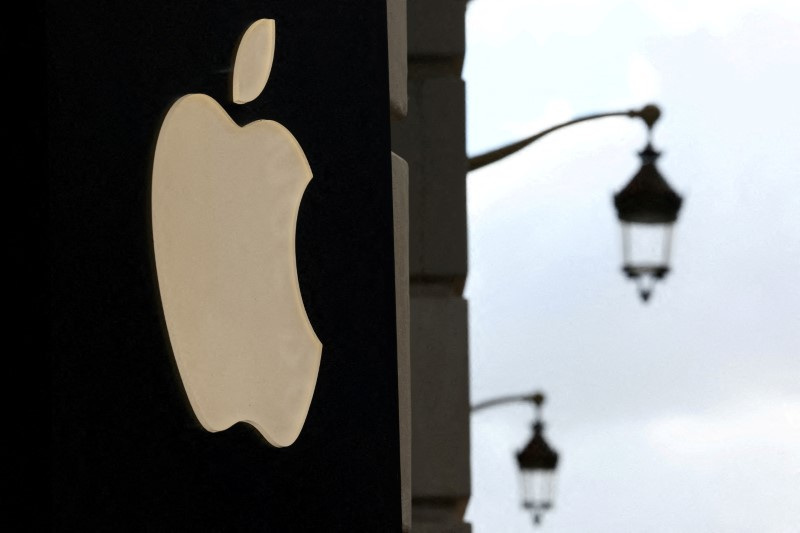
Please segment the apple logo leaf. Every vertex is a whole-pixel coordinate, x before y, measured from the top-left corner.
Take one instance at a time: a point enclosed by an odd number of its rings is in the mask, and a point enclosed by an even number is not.
[[[300,203],[313,174],[302,148],[290,131],[276,121],[260,119],[240,127],[213,98],[204,94],[187,94],[178,99],[167,112],[160,129],[154,154],[151,195],[152,233],[158,285],[169,341],[187,397],[200,424],[210,432],[223,431],[239,421],[252,424],[273,447],[289,446],[297,439],[307,417],[320,367],[322,346],[307,316],[300,291],[295,254],[296,227]],[[275,21],[260,19],[247,28],[236,53],[233,81],[233,98],[239,103],[251,101],[264,89],[271,67],[275,41]]]
[[[242,104],[252,101],[260,95],[267,82],[273,62],[275,46],[275,21],[271,19],[260,19],[249,26],[240,40],[235,56],[232,80],[232,98],[235,103]]]

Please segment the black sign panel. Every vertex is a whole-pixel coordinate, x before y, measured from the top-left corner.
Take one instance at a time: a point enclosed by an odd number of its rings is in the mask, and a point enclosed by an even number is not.
[[[311,1],[107,2],[49,2],[46,14],[47,116],[51,283],[53,514],[55,530],[256,531],[397,531],[401,530],[393,250],[385,2]],[[153,151],[164,114],[179,97],[202,92],[217,100],[240,126],[264,118],[281,122],[302,145],[314,176],[303,197],[298,220],[296,252],[300,287],[308,316],[323,346],[321,367],[308,417],[297,441],[287,448],[272,448],[253,427],[242,422],[223,432],[209,433],[196,420],[188,402],[170,348],[157,288],[150,220],[150,182]],[[237,106],[229,101],[229,75],[238,39],[251,23],[260,18],[276,19],[277,37],[272,73],[264,93],[252,103]]]

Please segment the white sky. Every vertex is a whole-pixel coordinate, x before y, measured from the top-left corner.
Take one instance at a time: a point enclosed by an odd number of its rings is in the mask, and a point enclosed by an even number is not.
[[[468,153],[477,154],[578,115],[638,107],[653,100],[664,112],[655,132],[655,147],[663,152],[659,169],[685,200],[674,237],[673,271],[645,307],[620,271],[619,230],[610,198],[639,168],[636,153],[646,142],[642,122],[617,117],[575,126],[545,138],[516,155],[469,175],[468,184],[470,267],[466,296],[470,301],[471,401],[542,388],[549,396],[544,412],[549,442],[561,453],[556,508],[546,515],[540,532],[799,533],[800,525],[800,1],[751,0],[707,1],[697,0],[471,0],[467,10],[467,53],[463,75],[467,83]],[[482,412],[472,417],[472,498],[466,515],[475,533],[532,532],[531,517],[519,507],[517,469],[513,456],[529,437],[532,408],[522,404]]]

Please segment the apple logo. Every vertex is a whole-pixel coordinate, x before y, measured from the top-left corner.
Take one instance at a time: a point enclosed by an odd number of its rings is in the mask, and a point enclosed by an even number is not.
[[[306,419],[319,371],[322,347],[307,317],[300,293],[295,256],[295,233],[300,202],[313,173],[301,148],[290,132],[276,121],[258,120],[240,128],[214,99],[204,94],[187,94],[176,101],[166,114],[157,139],[152,172],[152,229],[157,278],[168,335],[183,385],[195,415],[206,431],[218,432],[242,420],[252,425],[275,447],[285,447],[296,441]],[[272,65],[275,41],[275,20],[260,19],[247,28],[237,48],[232,77],[232,98],[237,104],[255,100],[265,87]]]

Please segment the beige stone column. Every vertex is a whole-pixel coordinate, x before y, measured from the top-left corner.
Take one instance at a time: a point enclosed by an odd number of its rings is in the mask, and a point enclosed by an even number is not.
[[[411,467],[411,385],[410,336],[409,239],[408,163],[401,157],[392,152],[392,181],[393,203],[397,337],[399,427],[400,445],[401,499],[403,533],[411,530]],[[407,112],[407,36],[406,0],[387,0],[387,20],[389,79],[389,110],[392,121],[403,121]]]

